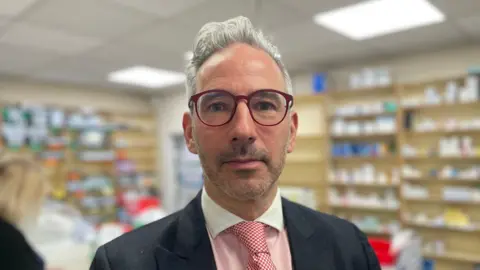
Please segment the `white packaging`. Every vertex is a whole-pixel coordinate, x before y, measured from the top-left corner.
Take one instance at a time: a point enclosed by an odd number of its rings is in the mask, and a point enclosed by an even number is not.
[[[375,73],[373,69],[369,68],[364,68],[362,72],[363,80],[364,80],[363,83],[364,83],[363,87],[371,87],[375,86]]]
[[[449,104],[455,103],[457,97],[458,87],[455,81],[451,81],[447,83],[445,91],[445,95],[444,98],[446,103]]]
[[[440,98],[435,87],[427,87],[424,94],[425,96],[425,104],[432,105],[439,104],[440,102]]]
[[[348,123],[347,124],[347,134],[352,135],[359,135],[361,130],[361,126],[359,122],[357,121],[352,121]]]
[[[388,68],[378,68],[376,72],[377,72],[377,78],[376,76],[377,84],[381,86],[386,86],[391,84],[391,77],[390,72]]]
[[[335,120],[332,125],[332,131],[333,135],[340,136],[346,133],[346,125],[344,121],[342,120]]]
[[[350,73],[350,78],[349,85],[351,89],[357,89],[363,87],[364,84],[363,81],[362,75],[358,73],[352,73],[351,75]]]

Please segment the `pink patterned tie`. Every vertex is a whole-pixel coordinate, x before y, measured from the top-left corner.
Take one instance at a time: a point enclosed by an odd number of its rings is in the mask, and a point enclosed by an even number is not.
[[[245,221],[246,222],[241,222],[227,229],[227,232],[233,233],[246,248],[247,248],[249,255],[247,270],[274,270],[276,269],[269,252],[266,239],[266,234],[265,229],[266,225],[262,223]]]

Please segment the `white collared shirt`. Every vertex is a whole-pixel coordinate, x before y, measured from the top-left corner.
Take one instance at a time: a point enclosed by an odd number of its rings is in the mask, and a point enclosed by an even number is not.
[[[216,264],[217,270],[245,270],[248,260],[248,252],[235,236],[224,232],[228,228],[244,220],[228,211],[220,206],[210,198],[205,189],[203,189],[201,197],[201,204],[205,219],[206,225]],[[272,260],[275,265],[277,270],[291,270],[291,256],[287,232],[284,224],[282,202],[279,189],[272,204],[265,213],[255,220],[270,226],[266,232],[267,243],[271,256]]]
[[[235,215],[223,208],[213,201],[204,188],[203,188],[201,196],[202,202],[202,206],[207,228],[214,239],[220,232],[221,232],[230,227],[245,220]],[[282,203],[279,189],[277,192],[272,204],[267,210],[267,211],[254,221],[263,223],[280,231],[284,230],[284,225]]]

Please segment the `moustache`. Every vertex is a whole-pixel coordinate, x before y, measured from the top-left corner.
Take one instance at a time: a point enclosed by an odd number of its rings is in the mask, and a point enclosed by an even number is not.
[[[253,148],[251,147],[238,147],[238,148],[227,151],[222,153],[217,156],[217,160],[219,161],[219,164],[222,164],[236,160],[255,160],[262,161],[266,163],[270,162],[269,161],[268,153],[266,150]]]

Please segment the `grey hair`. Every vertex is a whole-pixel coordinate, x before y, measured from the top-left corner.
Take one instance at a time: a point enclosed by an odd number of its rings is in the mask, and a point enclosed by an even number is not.
[[[281,59],[278,48],[265,36],[261,30],[255,28],[249,19],[242,16],[238,16],[222,22],[209,22],[202,27],[195,38],[193,49],[193,56],[188,61],[186,68],[186,88],[187,100],[196,93],[196,78],[198,71],[207,59],[215,53],[229,46],[234,43],[244,43],[258,48],[264,51],[270,55],[279,67],[283,75],[288,93],[292,94],[293,92],[291,79],[285,66]]]

